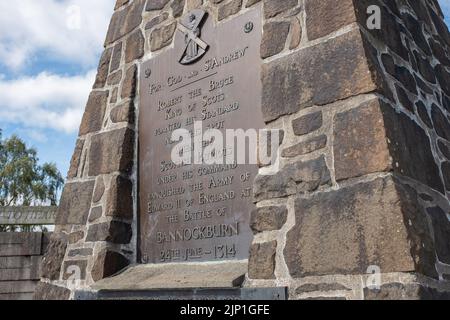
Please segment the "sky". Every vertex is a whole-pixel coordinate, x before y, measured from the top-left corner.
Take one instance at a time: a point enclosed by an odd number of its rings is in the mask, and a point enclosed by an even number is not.
[[[3,131],[3,138],[15,134],[26,141],[28,145],[36,148],[41,162],[55,162],[62,173],[66,175],[74,148],[80,122],[88,96],[93,84],[100,55],[103,49],[103,44],[110,18],[112,14],[115,0],[18,0],[16,1],[0,1],[0,67],[0,127]],[[446,21],[450,26],[450,0],[439,0],[446,15]]]

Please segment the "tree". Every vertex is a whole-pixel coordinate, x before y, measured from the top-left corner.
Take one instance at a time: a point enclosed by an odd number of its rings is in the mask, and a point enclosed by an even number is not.
[[[14,135],[7,139],[3,140],[0,128],[0,206],[20,206],[43,205],[56,205],[58,194],[64,183],[64,179],[54,163],[45,163],[39,166],[39,160],[35,149],[27,147],[24,141]]]

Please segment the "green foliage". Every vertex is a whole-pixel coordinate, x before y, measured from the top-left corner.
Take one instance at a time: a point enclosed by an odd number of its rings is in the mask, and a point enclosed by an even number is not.
[[[52,205],[57,205],[58,192],[62,187],[64,183],[64,179],[54,163],[46,163],[39,165],[36,149],[27,147],[24,141],[14,135],[7,139],[3,139],[1,129],[0,132],[0,206],[9,206]]]

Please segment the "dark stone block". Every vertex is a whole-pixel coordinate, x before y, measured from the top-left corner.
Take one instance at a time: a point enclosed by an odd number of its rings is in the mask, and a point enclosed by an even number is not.
[[[77,232],[72,232],[69,236],[69,242],[70,244],[74,244],[77,243],[83,239],[84,239],[85,233],[82,231],[75,231]]]
[[[126,99],[128,98],[133,99],[135,96],[136,91],[137,73],[137,69],[136,65],[132,65],[132,66],[128,68],[125,74],[125,77],[122,86],[121,97],[122,99]]]
[[[135,122],[135,110],[133,101],[129,101],[121,104],[115,107],[111,110],[110,115],[111,120],[113,123],[126,122],[132,124],[136,123]]]
[[[280,172],[274,175],[259,175],[255,178],[254,187],[254,197],[256,201],[268,200],[269,199],[286,197],[293,194],[313,191],[322,185],[330,184],[331,180],[330,173],[326,164],[324,156],[320,158],[304,162],[299,162],[285,166]]]
[[[103,223],[92,225],[89,228],[87,237],[86,242],[92,242],[105,241],[110,242],[116,244],[127,244],[130,242],[132,235],[132,230],[129,224],[116,221],[114,221],[107,223]]]
[[[428,113],[427,107],[424,105],[422,101],[419,101],[416,103],[417,113],[419,117],[426,125],[428,127],[431,129],[433,128],[433,124],[431,119]]]
[[[364,288],[364,294],[365,300],[450,300],[450,292],[440,291],[436,289],[427,287],[417,283],[401,284],[403,283],[389,283],[381,286],[380,290],[372,290],[368,288]]]
[[[185,4],[185,0],[173,0],[173,1],[171,4],[171,5],[173,16],[174,17],[176,18],[182,16],[184,9]]]
[[[290,158],[311,153],[318,150],[325,148],[327,144],[327,136],[323,135],[321,135],[321,136],[313,138],[304,142],[299,143],[291,147],[287,148],[282,151],[282,157]]]
[[[119,84],[122,78],[123,72],[122,74],[122,70],[119,70],[115,72],[110,74],[108,77],[107,82],[108,85],[113,86]]]
[[[144,0],[135,0],[128,6],[121,10],[115,12],[112,17],[109,27],[108,32],[106,37],[105,46],[116,41],[129,33],[141,24],[142,20],[142,15],[144,6],[146,1]],[[150,4],[154,1],[149,1]]]
[[[125,50],[125,63],[129,63],[133,61],[133,60],[140,59],[144,54],[144,46],[145,40],[140,29],[138,29],[129,36],[128,37],[126,41]]]
[[[321,128],[323,124],[323,119],[322,112],[317,112],[303,116],[300,118],[293,120],[292,124],[294,133],[296,135],[305,135],[315,131]]]
[[[450,222],[445,212],[441,208],[437,207],[429,208],[427,210],[432,222],[434,237],[435,244],[436,248],[436,253],[438,257],[441,262],[446,264],[450,264],[450,247],[448,242],[450,238]],[[450,163],[448,163],[449,167],[450,169]]]
[[[103,177],[102,178],[101,176],[96,179],[96,183],[93,196],[93,203],[98,203],[102,198],[105,191],[105,185]]]
[[[163,22],[168,19],[169,16],[167,12],[163,12],[149,21],[146,25],[145,28],[145,30],[149,30]]]
[[[129,260],[121,254],[113,251],[105,250],[100,252],[94,264],[92,271],[92,277],[95,282],[100,280],[111,276],[115,274],[129,265]]]
[[[356,108],[336,115],[334,119],[334,155],[336,178],[338,181],[361,176],[372,173],[391,171],[391,164],[389,151],[385,133],[383,117],[378,100],[374,99],[361,105]]]
[[[414,230],[406,226],[404,217],[413,218],[412,223],[426,227],[426,219],[416,198],[406,196],[407,191],[402,189],[398,192],[398,185],[389,177],[354,185],[334,191],[323,193],[319,193],[309,198],[300,198],[295,202],[296,226],[288,232],[284,255],[291,274],[294,278],[309,276],[339,274],[365,274],[369,265],[378,265],[384,273],[395,272],[408,272],[416,270],[415,261],[420,261],[434,267],[434,261],[425,260],[424,252],[413,251],[418,257],[412,258],[412,247],[420,249],[423,244],[422,239],[417,237],[424,233],[414,234]],[[412,205],[402,206],[409,201]],[[421,230],[429,233],[430,230]],[[432,248],[427,248],[432,253]]]
[[[275,277],[274,273],[275,269],[275,258],[276,254],[277,242],[273,240],[272,242],[252,245],[250,252],[249,265],[249,278],[254,279],[274,279]]]
[[[89,157],[89,176],[95,176],[117,172],[130,173],[133,165],[134,139],[134,132],[128,128],[125,128],[99,134],[92,137],[91,144],[91,149]]]
[[[170,0],[150,0],[149,2],[148,0],[145,10],[147,11],[160,10],[164,8],[169,1]]]
[[[290,22],[269,22],[264,25],[263,37],[261,44],[261,58],[265,59],[281,52],[285,48],[287,37],[289,33],[290,27]]]
[[[335,10],[332,8],[336,8],[337,4],[335,0],[324,0],[320,1],[314,0],[306,0],[305,4],[306,18],[306,26],[308,34],[308,40],[313,40],[321,38],[346,26],[356,21],[355,10],[352,0],[343,0],[339,1],[339,8]]]
[[[70,183],[65,185],[61,198],[56,220],[56,224],[61,225],[71,224],[80,225],[86,225],[87,219],[91,205],[92,196],[95,182],[93,180],[88,182]]]
[[[78,171],[81,161],[81,157],[84,145],[84,140],[78,139],[76,143],[75,150],[72,157],[67,177],[70,179],[75,178],[77,175]]]
[[[91,212],[89,216],[89,222],[93,222],[97,220],[102,217],[103,213],[103,211],[102,206],[100,206],[92,208]]]
[[[352,289],[338,283],[320,283],[318,284],[306,284],[301,286],[296,289],[296,294],[300,294],[307,293],[316,292],[337,291],[349,291]]]
[[[109,91],[95,91],[90,94],[83,117],[80,128],[79,133],[80,136],[84,135],[101,130],[102,126],[109,95]]]
[[[450,143],[446,143],[443,141],[439,140],[438,143],[439,150],[440,150],[443,155],[448,159],[446,160],[450,160]]]
[[[82,257],[91,256],[93,253],[93,249],[91,248],[84,248],[80,249],[74,249],[69,251],[68,254],[69,257],[75,257],[79,256]]]
[[[120,66],[122,54],[122,42],[118,42],[114,47],[111,62],[110,68],[110,72],[113,72],[117,70]]]
[[[109,69],[112,53],[112,49],[110,48],[104,51],[101,57],[98,68],[95,82],[93,86],[94,89],[99,89],[104,87],[106,83],[106,80],[108,75]]]
[[[429,186],[434,189],[443,193],[444,189],[437,164],[436,164],[431,150],[430,141],[425,131],[416,123],[403,113],[398,113],[391,107],[383,103],[382,108],[387,137],[390,141],[389,146],[390,154],[393,159],[392,163],[398,164],[393,168],[396,173],[409,177]]]
[[[367,60],[360,32],[355,30],[315,46],[303,49],[264,65],[262,73],[263,90],[262,103],[263,118],[267,123],[283,115],[295,113],[303,108],[315,105],[323,105],[352,96],[372,91],[378,88],[375,84]]]
[[[33,299],[36,300],[43,300],[47,301],[56,300],[69,300],[71,293],[69,289],[61,287],[56,286],[51,284],[40,282],[39,282],[36,289]]]
[[[176,22],[171,23],[171,24],[154,29],[151,33],[150,37],[150,41],[151,51],[156,51],[161,49],[169,45],[172,41],[173,36],[175,32],[177,26]]]
[[[67,237],[62,233],[58,234],[53,234],[50,239],[50,242],[47,248],[47,251],[41,263],[41,277],[51,280],[60,280],[60,273],[62,265],[66,251],[68,242]]]
[[[442,111],[437,105],[433,104],[431,108],[431,115],[433,122],[437,135],[445,139],[450,142],[450,123]]]
[[[106,216],[110,216],[125,219],[133,219],[133,198],[132,196],[133,186],[131,181],[121,176],[116,176],[112,178],[110,188],[108,192],[108,197],[106,207]]]
[[[414,113],[414,108],[410,98],[407,92],[401,87],[396,84],[395,83],[396,92],[397,90],[397,95],[401,104],[402,104],[405,109],[413,113]]]
[[[271,206],[269,207],[263,207],[255,209],[251,214],[250,226],[254,233],[258,233],[268,231],[280,230],[286,222],[288,213],[286,206]]]
[[[264,15],[266,19],[274,17],[283,12],[293,8],[298,5],[298,0],[282,0],[284,1],[276,0],[264,0]]]

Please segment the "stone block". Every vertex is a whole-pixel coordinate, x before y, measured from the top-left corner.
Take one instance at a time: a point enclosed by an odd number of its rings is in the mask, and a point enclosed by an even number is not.
[[[171,24],[157,28],[155,28],[152,32],[150,36],[150,43],[151,51],[156,51],[161,49],[169,45],[171,42],[176,29],[177,24],[178,23],[175,22],[171,23]]]
[[[255,178],[254,187],[254,197],[256,201],[266,200],[276,198],[280,198],[299,193],[314,191],[320,186],[330,184],[331,180],[330,173],[326,164],[324,156],[316,159],[304,162],[300,161],[286,166],[280,170],[280,172],[274,175],[259,175]]]
[[[56,224],[61,225],[71,224],[80,225],[84,225],[87,221],[87,219],[91,205],[92,196],[95,182],[93,180],[88,182],[84,182],[70,183],[65,185],[61,198],[56,220]]]
[[[40,282],[37,286],[36,291],[33,297],[34,300],[38,300],[49,301],[55,300],[59,301],[64,300],[69,300],[71,294],[70,290],[66,288],[53,285],[48,283]]]
[[[249,267],[249,279],[274,279],[275,277],[274,270],[275,272],[275,262],[277,243],[275,240],[271,242],[258,244],[253,244],[250,250]]]
[[[111,222],[95,224],[90,226],[88,232],[86,242],[96,242],[103,241],[110,242],[116,244],[127,244],[130,242],[132,235],[132,230],[130,225],[126,223],[115,221],[111,221]]]
[[[268,207],[264,207],[258,208],[252,211],[251,215],[250,226],[255,234],[260,232],[269,231],[280,230],[286,222],[288,213],[286,206],[270,206]]]
[[[424,212],[417,200],[417,194],[412,193],[389,177],[353,185],[333,191],[320,193],[308,198],[300,198],[295,202],[296,225],[288,232],[284,255],[291,275],[295,278],[310,276],[340,274],[365,274],[368,267],[374,265],[379,266],[383,273],[398,272],[412,272],[417,269],[429,270],[434,268],[433,251],[432,245],[425,237],[429,233]]]
[[[281,52],[285,48],[287,37],[289,33],[290,27],[290,22],[269,22],[264,25],[263,37],[261,44],[261,58],[265,59]]]
[[[129,101],[121,104],[115,107],[111,110],[110,116],[111,120],[113,123],[126,122],[132,124],[136,123],[135,122],[135,114],[134,110],[135,110],[133,101]]]
[[[50,239],[50,242],[48,246],[47,251],[41,263],[41,277],[51,280],[60,280],[60,273],[62,265],[66,251],[68,242],[67,236],[62,233],[59,234],[53,234]]]
[[[327,136],[321,135],[322,136],[315,137],[303,142],[301,142],[293,146],[287,148],[282,151],[282,157],[288,158],[292,158],[298,156],[308,154],[321,149],[325,148],[327,144]]]
[[[107,278],[115,274],[123,269],[128,266],[130,262],[129,262],[127,258],[121,254],[117,252],[108,250],[102,250],[98,255],[95,261],[92,271],[92,279],[96,282],[102,279]]]
[[[295,135],[305,135],[313,132],[321,128],[323,124],[323,119],[322,112],[314,112],[316,113],[308,114],[297,119],[293,120],[292,124],[293,130]]]
[[[80,128],[79,133],[80,136],[86,135],[86,134],[99,131],[102,127],[109,94],[109,91],[95,91],[90,94],[83,117]]]
[[[334,119],[334,141],[333,146],[336,177],[338,181],[377,172],[386,172],[391,170],[391,162],[384,124],[383,116],[380,105],[377,99],[363,103],[356,108],[336,115]]]
[[[70,163],[70,166],[67,177],[70,179],[75,178],[77,175],[78,171],[81,161],[81,157],[84,145],[84,140],[80,139],[78,139],[76,143],[75,149]]]
[[[296,51],[287,56],[263,65],[262,77],[263,87],[262,105],[263,119],[267,122],[274,120],[283,115],[294,113],[304,108],[314,105],[324,105],[356,95],[373,91],[378,88],[374,81],[367,61],[362,39],[359,31],[355,30],[311,47]]]
[[[354,0],[324,0],[320,1],[314,0],[306,0],[305,4],[306,18],[306,25],[308,36],[308,40],[312,41],[316,39],[321,38],[342,28],[356,21],[355,9],[353,4]],[[322,23],[318,23],[319,20]]]
[[[133,219],[133,198],[132,194],[133,190],[133,185],[131,181],[121,176],[116,176],[112,178],[110,187],[108,191],[108,196],[106,204],[106,216],[108,216],[125,219]]]
[[[97,176],[101,174],[107,174],[115,172],[131,173],[131,169],[133,164],[134,140],[134,132],[128,128],[124,128],[92,136],[91,149],[89,157],[89,176]]]
[[[293,8],[298,5],[298,0],[282,0],[284,1],[276,0],[264,0],[264,16],[266,19],[274,17],[283,12]]]
[[[133,60],[140,59],[144,54],[144,46],[145,40],[140,29],[138,29],[130,35],[127,38],[125,46],[125,63],[129,63],[133,61]]]
[[[139,26],[142,21],[142,15],[144,7],[146,0],[135,0],[128,6],[121,10],[116,11],[113,15],[110,23],[105,42],[105,46],[116,41],[117,40],[128,34],[137,27]],[[149,1],[150,4],[154,1]]]

